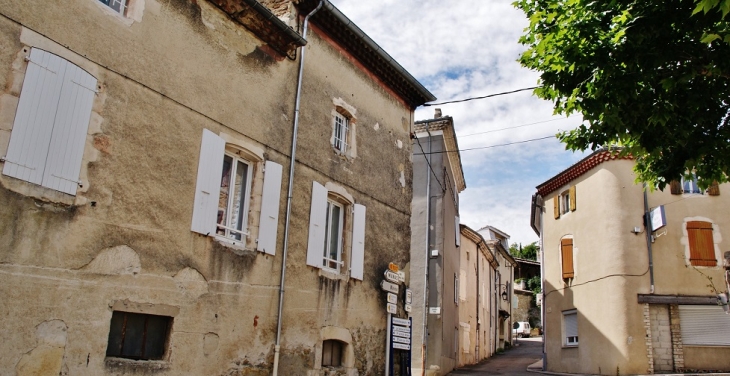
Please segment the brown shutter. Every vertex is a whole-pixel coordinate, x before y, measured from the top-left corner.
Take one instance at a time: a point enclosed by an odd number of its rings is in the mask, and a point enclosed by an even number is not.
[[[678,195],[682,193],[682,189],[680,181],[676,180],[672,180],[670,183],[670,190],[671,194],[676,195]]]
[[[557,219],[560,217],[560,194],[559,194],[555,196],[553,200],[554,202],[554,218]]]
[[[573,253],[573,239],[568,238],[566,239],[561,239],[561,245],[562,267],[562,272],[563,278],[574,278]]]
[[[707,191],[708,195],[715,196],[721,195],[720,194],[719,185],[717,181],[714,181],[710,186]]]
[[[576,186],[572,186],[569,190],[570,204],[570,209],[571,211],[575,211],[577,206],[576,205]]]
[[[708,222],[698,221],[689,221],[687,224],[687,230],[689,239],[690,257],[690,261],[691,265],[700,266],[717,266],[717,261],[715,257],[712,224]]]

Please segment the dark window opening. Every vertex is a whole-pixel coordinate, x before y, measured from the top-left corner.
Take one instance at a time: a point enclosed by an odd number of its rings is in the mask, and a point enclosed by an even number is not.
[[[322,366],[339,367],[341,366],[342,352],[343,345],[342,342],[334,340],[323,340],[322,361]]]
[[[115,311],[112,316],[106,355],[110,357],[116,357],[140,360],[158,360],[163,359],[172,322],[172,317]]]

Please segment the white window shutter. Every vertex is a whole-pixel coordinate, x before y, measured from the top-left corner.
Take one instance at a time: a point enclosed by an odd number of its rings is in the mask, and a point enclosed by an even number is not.
[[[3,174],[9,176],[36,184],[41,184],[51,138],[52,130],[61,90],[63,80],[61,66],[64,61],[57,56],[35,48],[31,52],[20,96],[3,170]]]
[[[260,217],[258,242],[257,249],[271,255],[275,255],[278,224],[279,210],[282,175],[282,165],[271,161],[265,161],[265,172]]]
[[[365,245],[366,207],[355,203],[354,209],[352,245],[350,273],[351,278],[363,280]]]
[[[221,178],[225,148],[225,141],[220,137],[208,130],[204,128],[201,146],[195,195],[191,230],[205,235],[214,234],[216,230]]]
[[[307,252],[306,263],[311,266],[321,268],[323,264],[326,220],[327,202],[327,189],[315,181],[313,183],[312,192]]]
[[[65,72],[49,147],[42,185],[74,196],[78,187],[81,165],[97,82],[95,78],[82,69],[66,61],[63,61],[62,68]]]
[[[460,247],[460,218],[457,216],[455,216],[455,245],[458,247]]]

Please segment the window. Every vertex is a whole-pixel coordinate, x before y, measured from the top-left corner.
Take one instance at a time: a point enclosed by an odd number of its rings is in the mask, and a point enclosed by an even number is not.
[[[17,108],[7,153],[4,159],[3,174],[9,176],[71,195],[75,195],[81,183],[79,179],[83,155],[97,82],[95,78],[79,67],[51,53],[33,47],[30,53],[29,60]]]
[[[573,238],[562,238],[561,241],[561,254],[562,276],[563,279],[574,278],[574,271],[573,248]]]
[[[324,248],[323,267],[339,271],[341,263],[341,255],[343,239],[343,225],[344,219],[343,217],[344,209],[342,205],[331,200],[327,201],[326,219]]]
[[[561,194],[561,214],[565,214],[570,212],[570,202],[571,204],[569,191],[567,191]]]
[[[730,346],[730,316],[724,313],[723,309],[718,306],[684,305],[678,305],[682,341],[685,346],[689,345],[702,346]]]
[[[128,4],[128,0],[99,0],[99,1],[122,15],[126,15],[126,12]]]
[[[685,179],[685,177],[682,177],[681,181],[683,194],[684,193],[702,194],[703,193],[700,189],[698,185],[697,178],[695,174],[692,174],[691,179]]]
[[[344,115],[338,112],[334,114],[333,137],[333,147],[342,154],[346,154],[348,151],[348,136],[350,125],[349,127],[350,120]]]
[[[228,143],[221,137],[206,129],[202,137],[191,230],[207,236],[212,235],[225,242],[246,247],[250,246],[268,254],[275,254],[278,226],[279,204],[282,174],[282,166],[272,161],[265,161],[250,151]],[[251,208],[252,189],[256,181],[257,170],[260,175],[263,166],[263,184],[260,202],[260,217],[258,219],[258,237],[253,241],[251,229],[254,223],[249,223],[249,214],[259,208]]]
[[[575,310],[563,311],[563,320],[564,340],[565,338],[564,345],[567,346],[578,346],[578,328],[577,311]]]
[[[239,241],[244,237],[248,236],[247,227],[252,168],[251,163],[227,152],[223,159],[223,163],[217,219],[217,229],[216,233],[221,236]]]
[[[575,211],[577,207],[576,204],[576,186],[572,186],[567,190],[557,195],[553,198],[554,206],[554,218],[556,219],[560,218],[561,214],[566,214],[572,211]]]
[[[455,273],[454,275],[454,302],[457,306],[458,305],[459,293],[459,279],[457,275]]]
[[[163,359],[172,323],[172,317],[136,313],[113,311],[110,327],[106,356],[142,360],[159,360]]]
[[[694,266],[717,266],[717,260],[715,254],[715,246],[713,236],[713,227],[712,223],[703,221],[687,221],[686,226],[689,249],[689,256],[690,264]]]
[[[352,199],[343,188],[329,182],[326,187],[313,181],[307,252],[307,265],[333,272],[340,273],[348,255],[350,263],[350,277],[362,280],[364,268],[364,260],[365,220],[366,209],[364,205],[354,204]]]
[[[335,340],[323,340],[322,357],[322,367],[340,367],[342,363],[342,354],[343,346],[342,342]]]

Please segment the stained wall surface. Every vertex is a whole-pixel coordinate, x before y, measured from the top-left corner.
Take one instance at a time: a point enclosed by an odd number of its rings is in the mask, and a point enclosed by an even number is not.
[[[28,62],[25,58],[33,47],[51,52],[86,70],[98,80],[83,156],[80,187],[74,197],[3,175],[0,180],[0,273],[0,311],[5,329],[0,336],[0,374],[107,374],[214,375],[219,374],[270,375],[277,324],[288,177],[298,62],[271,52],[264,43],[208,1],[168,0],[132,0],[128,16],[122,17],[97,0],[39,1],[0,1],[0,154],[5,155]],[[346,344],[340,371],[349,375],[383,374],[386,319],[380,281],[389,261],[405,267],[409,262],[411,183],[410,109],[317,28],[310,34],[303,83],[301,116],[291,212],[279,374],[316,375],[326,372],[321,366],[323,340],[336,339]],[[253,165],[249,240],[235,246],[191,231],[201,141],[204,128],[262,158]],[[351,215],[345,217],[344,263],[339,273],[328,273],[306,264],[312,182],[328,186],[367,208],[363,280],[349,277]],[[146,312],[173,318],[163,361],[138,361],[106,357],[112,311]],[[283,165],[275,255],[256,251],[265,160]],[[337,106],[348,108],[355,121],[352,136],[357,155],[343,156],[331,146],[332,116]]]

